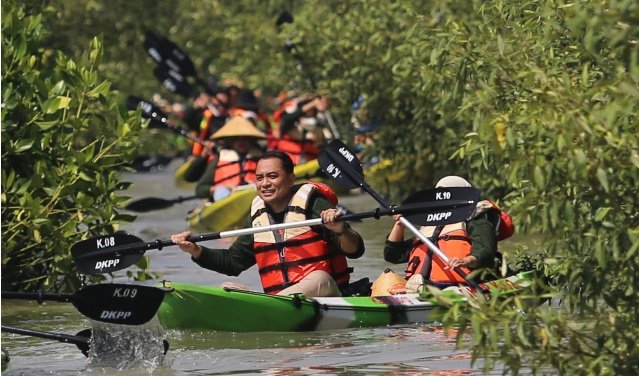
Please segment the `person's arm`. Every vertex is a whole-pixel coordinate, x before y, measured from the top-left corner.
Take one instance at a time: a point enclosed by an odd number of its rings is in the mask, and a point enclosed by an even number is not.
[[[335,222],[333,223],[326,223],[323,227],[324,239],[332,245],[334,249],[338,250],[349,258],[353,259],[361,257],[364,253],[365,249],[363,239],[360,234],[353,230],[348,223],[342,222]],[[312,216],[315,218],[322,218],[326,222],[327,220],[332,222],[338,215],[333,211],[328,209],[336,209],[323,197],[317,194],[312,205]]]
[[[383,252],[385,261],[397,264],[408,262],[410,252],[412,248],[413,238],[406,241],[404,239],[404,227],[400,220],[402,216],[400,215],[393,215],[394,224],[389,234],[388,234]]]
[[[464,267],[472,269],[483,268],[495,268],[495,257],[497,253],[497,242],[495,229],[493,224],[484,216],[475,218],[468,222],[467,232],[471,240],[471,250],[468,256],[460,258],[450,258],[447,269],[452,269],[456,267]]]
[[[198,181],[195,188],[195,196],[203,198],[211,198],[211,188],[213,184],[213,179],[217,165],[217,159],[207,165],[206,169]]]
[[[496,254],[497,252],[497,245],[496,232],[493,224],[484,216],[471,220],[468,224],[468,232],[471,239],[472,246],[470,256],[474,256],[476,259],[476,263],[470,267],[475,268],[494,268]]]
[[[283,135],[289,132],[294,128],[296,123],[301,117],[304,114],[299,106],[293,112],[289,113],[285,111],[282,115],[280,119],[280,135]]]
[[[192,235],[190,231],[186,231],[171,236],[171,240],[175,243],[185,252],[190,254],[193,262],[197,263],[201,267],[231,276],[236,276],[256,263],[253,251],[253,235],[247,235],[241,236],[227,249],[214,249],[206,247],[190,242],[185,239]]]
[[[208,157],[198,156],[190,160],[189,165],[184,174],[184,180],[188,182],[197,182],[205,171],[206,170]]]

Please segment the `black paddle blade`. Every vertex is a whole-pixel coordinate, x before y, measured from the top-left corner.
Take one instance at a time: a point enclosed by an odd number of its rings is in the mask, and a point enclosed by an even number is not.
[[[89,347],[89,342],[91,335],[91,329],[85,329],[77,333],[75,336],[66,334],[47,332],[2,325],[0,329],[4,332],[34,337],[54,340],[65,343],[75,344],[84,356],[88,357],[90,348]]]
[[[136,212],[147,212],[151,211],[164,209],[173,206],[174,201],[170,201],[165,199],[152,197],[148,197],[134,201],[125,206],[125,209]]]
[[[364,180],[363,168],[361,163],[355,154],[351,152],[345,144],[340,139],[334,139],[323,149],[318,158],[319,163],[322,170],[329,177],[336,181],[339,185],[346,189],[351,189],[359,187]]]
[[[193,62],[188,55],[173,42],[165,37],[159,36],[148,30],[145,34],[144,47],[148,54],[159,64],[163,64],[170,69],[178,72],[183,75],[187,76],[196,77],[196,71]]]
[[[127,325],[140,325],[146,323],[154,317],[164,297],[165,292],[161,288],[140,285],[124,284],[99,284],[88,286],[76,292],[76,298],[73,303],[79,312],[90,319],[102,322]]]
[[[170,69],[165,68],[167,67],[161,66],[157,66],[154,70],[154,74],[160,81],[165,78],[167,77],[171,77],[172,78],[177,82],[183,83],[187,81],[185,77],[177,71]]]
[[[166,71],[159,70],[154,72],[156,77],[166,89],[173,93],[180,95],[186,98],[191,98],[195,97],[200,93],[194,87],[185,80],[183,81],[179,81]]]
[[[287,11],[282,11],[276,20],[276,27],[279,28],[284,24],[287,23],[293,23],[294,20],[292,15]]]
[[[448,188],[439,188],[423,190],[415,193],[406,198],[401,206],[408,207],[412,205],[419,206],[424,206],[424,203],[432,203],[432,208],[426,208],[422,211],[414,214],[404,215],[410,222],[424,226],[435,226],[465,221],[471,216],[479,199],[480,193],[479,189],[468,187],[452,187]]]
[[[149,55],[156,63],[161,64],[163,63],[163,52],[165,51],[160,51],[160,42],[158,37],[153,33],[149,31],[145,33],[145,39],[143,45],[145,49]]]
[[[85,357],[89,357],[90,345],[90,339],[92,334],[92,330],[90,329],[85,329],[75,334],[78,339],[83,338],[87,340],[83,342],[78,341],[74,343],[76,346],[82,353]]]
[[[143,117],[150,119],[164,126],[168,126],[168,115],[161,110],[158,106],[147,100],[143,99],[139,97],[130,95],[126,99],[125,103],[127,107],[132,110],[136,110],[140,108]]]
[[[92,274],[109,273],[115,271],[124,269],[132,265],[140,259],[145,251],[143,250],[135,250],[130,252],[122,253],[118,252],[117,247],[124,245],[139,243],[143,245],[145,244],[141,239],[129,234],[118,233],[118,234],[96,237],[80,241],[74,244],[71,248],[72,256],[80,273],[85,274]],[[104,251],[103,254],[87,257],[83,257],[85,254],[96,251]]]

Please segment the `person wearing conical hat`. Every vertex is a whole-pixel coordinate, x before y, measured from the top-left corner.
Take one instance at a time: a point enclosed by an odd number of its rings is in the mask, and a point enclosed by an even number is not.
[[[399,220],[401,216],[394,216],[395,222],[387,238],[384,250],[384,260],[395,264],[408,263],[405,277],[406,281],[405,292],[420,292],[425,284],[443,287],[466,283],[464,279],[452,269],[459,267],[468,275],[471,270],[484,269],[494,275],[498,272],[498,260],[502,259],[497,247],[497,241],[511,236],[514,230],[510,216],[488,200],[477,202],[477,207],[469,220],[441,226],[422,226],[419,231],[432,240],[449,259],[446,265],[428,246],[415,237],[404,240],[404,227]],[[473,186],[465,179],[458,176],[446,176],[438,181],[435,188],[458,187],[469,187]]]
[[[208,198],[212,201],[217,201],[229,195],[233,189],[241,185],[255,183],[255,172],[257,161],[264,152],[257,141],[265,139],[265,134],[254,125],[251,121],[240,116],[234,116],[230,120],[210,137],[218,146],[217,153],[211,156],[205,171],[196,186],[195,191],[197,197]]]

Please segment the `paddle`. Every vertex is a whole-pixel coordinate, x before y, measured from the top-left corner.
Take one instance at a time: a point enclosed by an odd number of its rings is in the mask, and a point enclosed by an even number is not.
[[[141,109],[142,115],[143,117],[151,120],[151,124],[155,125],[159,128],[168,130],[187,138],[192,141],[200,144],[206,146],[205,141],[198,137],[192,135],[186,130],[178,126],[169,124],[169,120],[168,115],[165,113],[153,103],[136,96],[129,95],[125,102],[127,108],[134,110]]]
[[[365,191],[379,203],[388,209],[392,206],[365,182],[361,163],[353,152],[352,153],[340,139],[334,139],[326,146],[318,158],[321,168],[332,178],[337,182],[349,189],[359,187]],[[399,221],[412,232],[438,256],[443,262],[448,263],[449,259],[431,240],[420,232],[411,222],[415,222],[422,225],[415,216],[403,216]],[[455,198],[462,187],[456,187],[454,188],[441,188],[435,189],[435,200]],[[472,286],[479,291],[485,291],[477,282],[470,279],[465,272],[458,267],[453,270]],[[472,210],[464,216],[457,217],[454,213],[449,213],[442,212],[437,214],[454,220],[447,223],[453,223],[467,220],[472,212]],[[473,190],[473,201],[476,203],[479,199],[480,191],[474,188],[462,188],[464,193]],[[408,202],[415,202],[419,199],[412,196],[407,199]]]
[[[3,299],[36,300],[39,304],[44,301],[71,302],[81,314],[93,320],[110,323],[129,325],[139,325],[147,322],[153,318],[164,297],[164,291],[159,288],[140,285],[122,284],[98,284],[87,286],[71,294],[31,293],[2,291],[1,295]]]
[[[22,335],[55,340],[60,342],[74,344],[81,351],[84,356],[89,357],[90,341],[92,334],[92,329],[85,329],[73,335],[38,331],[2,325],[1,330],[5,332]],[[165,355],[169,348],[169,342],[163,339],[163,351]]]
[[[170,69],[183,75],[192,77],[199,82],[203,82],[197,75],[193,62],[187,54],[182,50],[176,44],[165,37],[159,36],[148,30],[145,34],[144,47],[149,55],[159,64],[162,64],[166,66]]]
[[[310,69],[306,63],[304,58],[295,44],[291,40],[287,38],[285,42],[285,48],[298,62],[301,69],[306,75],[312,92],[317,92],[317,88],[316,81]],[[335,124],[330,111],[328,110],[322,111],[329,125],[329,129],[334,139],[340,138],[340,134]],[[281,26],[286,23],[293,23],[294,20],[292,15],[286,11],[281,12],[276,21],[276,27],[281,30]]]
[[[162,66],[157,66],[154,70],[154,75],[166,89],[173,93],[183,96],[184,98],[191,99],[196,98],[200,92],[187,81],[180,73],[173,70],[168,70]]]
[[[2,325],[0,329],[4,332],[23,335],[55,340],[60,342],[73,344],[88,358],[90,348],[89,346],[91,334],[91,329],[85,329],[79,332],[75,335],[61,334],[58,333],[44,332]]]
[[[77,242],[71,248],[71,253],[79,271],[84,274],[108,273],[123,269],[133,264],[143,255],[146,250],[156,249],[160,250],[164,247],[175,245],[171,240],[158,240],[146,242],[130,234],[114,234],[87,239]],[[425,199],[421,202],[409,203],[405,205],[382,209],[378,208],[372,211],[341,215],[337,220],[342,221],[350,221],[399,214],[409,215],[422,225],[436,225],[448,223],[459,218],[467,218],[474,209],[475,201],[464,196],[462,191],[453,199],[436,200],[437,191],[433,190],[427,190],[416,194]],[[314,226],[323,224],[321,217],[292,223],[285,223],[219,232],[189,237],[188,241],[197,242],[232,237],[305,226]]]

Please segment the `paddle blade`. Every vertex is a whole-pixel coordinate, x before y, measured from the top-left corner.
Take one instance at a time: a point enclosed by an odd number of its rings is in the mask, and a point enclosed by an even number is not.
[[[90,329],[85,329],[75,334],[78,339],[84,338],[87,340],[85,341],[81,341],[79,340],[73,343],[76,345],[76,346],[82,353],[85,357],[89,357],[90,345],[90,339],[92,334],[92,330]]]
[[[151,119],[162,124],[163,125],[168,126],[168,115],[165,113],[157,106],[151,102],[146,100],[139,97],[130,95],[126,99],[125,103],[127,107],[132,110],[136,110],[140,108],[143,118]]]
[[[149,31],[145,33],[145,39],[143,45],[145,49],[149,55],[156,63],[161,64],[163,63],[163,52],[165,51],[160,51],[160,42],[158,37],[152,32]]]
[[[140,285],[124,284],[98,284],[88,286],[76,292],[73,304],[80,313],[93,320],[115,324],[132,325],[140,325],[146,323],[154,317],[164,297],[165,292],[161,288]]]
[[[146,244],[142,240],[132,235],[119,233],[111,235],[96,237],[80,241],[74,244],[71,248],[71,253],[74,260],[80,273],[85,274],[93,274],[108,273],[124,269],[132,265],[140,259],[144,253],[144,249],[124,252],[118,252],[118,246],[140,243],[142,245]],[[92,254],[100,250],[100,253],[89,257],[85,255]]]
[[[164,199],[151,197],[134,201],[125,206],[125,209],[136,212],[146,212],[168,208],[172,206],[175,202]]]
[[[293,23],[294,20],[292,15],[287,11],[282,11],[276,20],[276,26],[278,29],[284,24],[289,23]]]
[[[346,189],[353,189],[361,186],[364,179],[362,164],[354,153],[352,153],[344,143],[338,139],[334,139],[328,144],[320,154],[318,158],[321,169],[331,178],[337,182],[341,186]]]
[[[154,71],[156,77],[166,89],[173,93],[180,95],[186,98],[191,98],[195,97],[199,94],[197,90],[190,84],[186,80],[182,81],[178,80],[168,73],[170,71]]]
[[[406,198],[402,204],[403,207],[409,207],[412,205],[423,207],[424,210],[414,214],[404,215],[410,222],[424,226],[435,226],[465,221],[471,216],[479,199],[480,193],[479,189],[468,187],[451,187],[449,188],[439,188],[423,190],[415,193]]]

